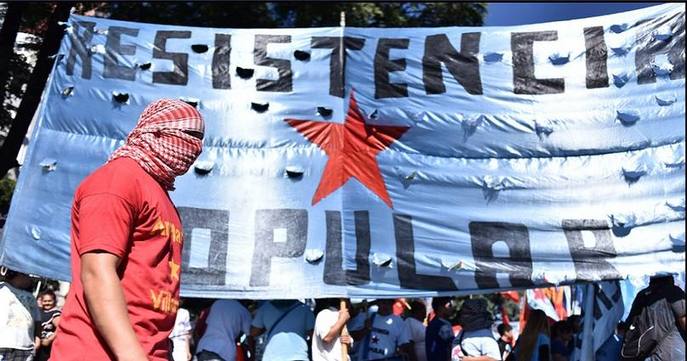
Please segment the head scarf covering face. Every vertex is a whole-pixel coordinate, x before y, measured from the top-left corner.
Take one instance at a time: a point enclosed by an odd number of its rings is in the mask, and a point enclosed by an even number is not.
[[[187,172],[190,167],[202,151],[202,140],[185,132],[195,132],[204,134],[204,122],[199,112],[192,106],[180,100],[162,99],[154,102],[147,106],[141,115],[136,126],[127,137],[126,143],[111,155],[109,161],[122,157],[127,157],[135,160],[148,173],[153,177],[167,190],[174,190],[174,179]]]

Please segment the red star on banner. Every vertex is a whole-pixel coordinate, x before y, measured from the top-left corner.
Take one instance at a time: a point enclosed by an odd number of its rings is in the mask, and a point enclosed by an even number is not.
[[[343,124],[336,123],[294,119],[285,119],[286,122],[327,154],[328,160],[316,191],[312,199],[312,206],[342,186],[352,177],[356,179],[375,194],[391,208],[393,207],[376,159],[376,155],[402,136],[410,128],[402,126],[378,126],[366,124],[364,118],[357,105],[353,92],[351,92],[348,111]]]

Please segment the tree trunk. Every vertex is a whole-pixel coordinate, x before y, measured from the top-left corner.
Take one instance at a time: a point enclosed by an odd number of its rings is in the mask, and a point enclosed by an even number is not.
[[[14,46],[21,21],[22,13],[26,7],[26,3],[16,2],[11,2],[7,4],[7,9],[0,33],[0,105],[4,104],[6,90],[5,86],[8,79],[9,70],[10,56],[14,51]]]
[[[37,61],[30,78],[27,87],[8,134],[0,150],[0,178],[4,177],[9,170],[19,165],[16,159],[35,112],[40,102],[41,96],[52,67],[54,60],[48,57],[57,53],[64,31],[57,21],[67,21],[73,2],[59,2],[50,17],[48,27],[38,54]]]

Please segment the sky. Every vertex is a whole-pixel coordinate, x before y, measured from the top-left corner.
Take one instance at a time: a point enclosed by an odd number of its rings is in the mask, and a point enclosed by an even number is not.
[[[488,12],[484,25],[487,26],[501,26],[529,24],[589,17],[604,15],[627,11],[657,5],[662,3],[628,3],[624,2],[604,3],[591,3],[489,3],[487,8]]]

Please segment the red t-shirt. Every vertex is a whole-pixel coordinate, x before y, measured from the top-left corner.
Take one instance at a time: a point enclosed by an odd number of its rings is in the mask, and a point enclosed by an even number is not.
[[[104,360],[113,359],[111,352],[95,328],[86,306],[80,275],[80,256],[90,251],[101,250],[119,256],[121,261],[118,271],[126,300],[130,322],[149,360],[167,361],[168,337],[173,327],[178,306],[183,234],[179,216],[166,191],[131,158],[119,158],[96,170],[82,182],[75,193],[71,216],[71,250],[72,284],[65,304],[50,358],[55,361],[76,360]]]

